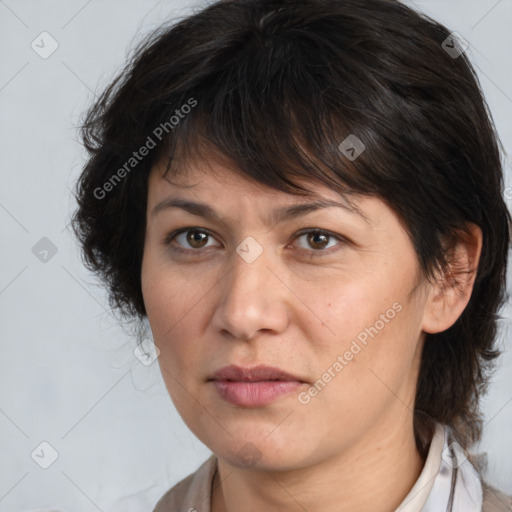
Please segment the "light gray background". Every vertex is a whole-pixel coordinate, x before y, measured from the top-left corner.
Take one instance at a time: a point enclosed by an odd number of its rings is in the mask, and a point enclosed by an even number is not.
[[[77,141],[75,126],[86,107],[125,61],[126,52],[145,34],[167,18],[188,14],[193,6],[189,1],[95,0],[0,0],[0,109],[2,116],[0,127],[1,180],[0,197],[1,260],[0,275],[1,354],[0,363],[0,512],[56,508],[64,511],[147,512],[166,489],[197,468],[210,452],[186,429],[169,398],[156,363],[146,368],[131,353],[137,341],[124,333],[108,310],[105,293],[82,267],[73,237],[67,227],[74,204],[70,191],[84,160],[84,153]],[[414,5],[459,33],[471,43],[468,52],[476,67],[502,140],[509,155],[512,150],[512,0],[417,0]],[[489,480],[504,491],[512,494],[512,332],[508,308],[499,341],[505,352],[484,405],[486,419],[485,434],[481,447],[489,455]],[[47,469],[42,469],[31,459],[31,453],[45,440],[58,451],[58,459]],[[30,46],[43,30],[51,34],[60,46],[48,59],[42,59]],[[32,248],[42,237],[50,238],[58,252],[44,264],[32,253]],[[512,203],[511,171],[507,163],[508,203]]]

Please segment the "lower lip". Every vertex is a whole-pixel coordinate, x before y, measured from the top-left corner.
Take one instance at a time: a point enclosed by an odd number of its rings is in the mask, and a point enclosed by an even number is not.
[[[223,399],[232,404],[240,406],[253,407],[263,406],[271,403],[279,397],[297,390],[303,383],[296,381],[265,381],[251,382],[229,381],[217,381],[212,382]]]

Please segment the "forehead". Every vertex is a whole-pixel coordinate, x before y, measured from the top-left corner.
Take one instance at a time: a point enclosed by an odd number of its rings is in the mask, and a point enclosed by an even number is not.
[[[168,165],[167,161],[162,160],[155,164],[151,170],[149,177],[149,194],[153,196],[159,196],[171,193],[189,192],[193,194],[200,194],[204,197],[210,196],[215,200],[225,199],[230,195],[243,192],[254,198],[266,196],[294,203],[317,198],[327,198],[346,202],[348,206],[356,194],[340,193],[315,178],[294,177],[293,181],[306,189],[299,193],[283,191],[278,188],[259,181],[245,173],[228,157],[213,149],[211,154],[180,160],[174,160]],[[270,176],[268,182],[273,181]],[[221,190],[223,195],[218,196]]]
[[[162,211],[178,208],[214,220],[222,221],[234,213],[239,214],[253,211],[264,217],[269,226],[305,215],[307,213],[325,208],[341,208],[355,220],[362,221],[371,226],[373,222],[369,217],[358,205],[354,194],[340,194],[317,180],[295,180],[308,191],[299,195],[279,190],[258,181],[244,174],[226,160],[196,160],[180,167],[180,174],[176,176],[166,170],[166,165],[160,164],[153,169],[150,176],[148,212],[152,218]]]

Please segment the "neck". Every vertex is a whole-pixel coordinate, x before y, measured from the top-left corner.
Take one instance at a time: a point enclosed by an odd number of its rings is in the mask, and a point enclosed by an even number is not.
[[[265,510],[269,512],[295,512],[300,510],[330,512],[346,512],[351,511],[374,512],[378,503],[378,509],[383,512],[393,512],[404,499],[420,475],[424,462],[416,447],[412,425],[412,418],[408,417],[402,427],[397,427],[396,421],[386,429],[381,425],[374,427],[345,452],[336,454],[313,466],[303,467],[290,471],[262,471],[254,468],[240,469],[229,464],[226,460],[218,458],[218,470],[215,478],[211,504],[211,512],[234,512],[242,510],[249,512]]]

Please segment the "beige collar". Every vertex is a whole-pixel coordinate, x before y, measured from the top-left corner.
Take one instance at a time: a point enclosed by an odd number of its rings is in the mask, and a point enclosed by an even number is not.
[[[436,512],[450,510],[449,505],[451,501],[453,512],[482,512],[482,487],[480,479],[474,467],[466,457],[464,450],[454,441],[448,428],[438,424],[435,431],[423,469],[416,483],[395,512]],[[153,512],[167,512],[178,510],[189,512],[210,512],[213,479],[217,468],[217,457],[212,454],[199,468],[168,491],[158,502]]]

